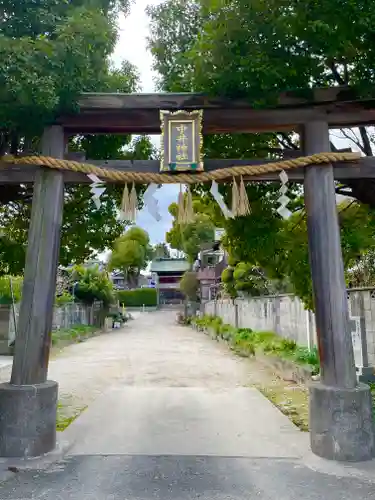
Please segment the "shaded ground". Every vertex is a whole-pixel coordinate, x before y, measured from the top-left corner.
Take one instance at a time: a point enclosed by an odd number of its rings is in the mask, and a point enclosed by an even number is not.
[[[355,499],[370,500],[375,499],[374,486],[369,483],[350,478],[339,478],[315,472],[287,460],[263,459],[245,459],[216,457],[156,456],[152,457],[136,456],[77,456],[69,459],[63,464],[48,472],[35,473],[31,472],[24,473],[0,490],[1,500],[131,500],[276,500],[351,500]]]

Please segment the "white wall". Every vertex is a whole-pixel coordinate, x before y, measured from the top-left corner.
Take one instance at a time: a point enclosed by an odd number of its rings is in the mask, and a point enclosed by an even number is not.
[[[297,298],[291,295],[281,295],[279,296],[268,296],[245,299],[211,301],[204,304],[204,313],[221,317],[223,322],[241,328],[250,328],[256,331],[272,331],[285,338],[293,339],[300,345],[312,348],[317,345],[315,318],[313,313],[305,310],[302,302]],[[348,300],[350,321],[355,359],[357,367],[369,366],[375,366],[375,289],[354,289],[348,291]]]

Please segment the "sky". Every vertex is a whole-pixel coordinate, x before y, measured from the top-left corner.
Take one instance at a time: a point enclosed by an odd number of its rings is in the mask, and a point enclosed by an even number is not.
[[[124,59],[129,61],[137,67],[140,75],[140,81],[142,92],[148,93],[155,91],[154,80],[156,75],[152,70],[152,58],[150,53],[147,48],[147,39],[149,31],[148,24],[148,18],[145,11],[147,5],[158,5],[162,0],[136,0],[132,6],[130,15],[126,18],[121,15],[119,19],[120,35],[113,57],[113,61],[115,65],[119,65]],[[142,210],[138,215],[136,224],[146,230],[149,234],[152,245],[165,240],[165,233],[170,229],[172,222],[172,218],[168,211],[168,206],[173,202],[177,201],[179,189],[179,185],[164,185],[158,191],[156,197],[159,203],[159,208],[162,219],[159,223],[148,213],[147,209]],[[159,136],[154,136],[153,139],[157,146],[160,142]]]

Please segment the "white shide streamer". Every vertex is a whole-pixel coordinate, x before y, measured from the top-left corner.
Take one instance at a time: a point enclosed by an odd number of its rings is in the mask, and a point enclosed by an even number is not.
[[[100,199],[103,193],[104,193],[106,189],[107,188],[103,187],[103,183],[96,175],[92,174],[87,174],[88,178],[94,183],[90,185],[90,191],[92,194],[92,199],[97,209],[100,209],[101,205],[101,201]]]
[[[279,175],[280,180],[282,185],[279,191],[280,195],[281,196],[277,199],[280,204],[280,205],[277,210],[277,211],[282,218],[287,219],[292,215],[292,213],[287,207],[287,206],[291,200],[290,199],[286,194],[288,190],[288,188],[287,184],[289,179],[287,173],[283,170],[282,170]]]
[[[221,193],[219,192],[218,185],[215,181],[212,181],[212,183],[210,191],[213,197],[218,204],[223,214],[226,219],[230,218],[234,218],[232,213],[228,208]]]
[[[150,184],[147,188],[145,192],[143,197],[145,206],[154,219],[158,222],[161,221],[162,218],[159,210],[158,201],[154,196],[154,195],[159,188],[160,186],[156,184]]]

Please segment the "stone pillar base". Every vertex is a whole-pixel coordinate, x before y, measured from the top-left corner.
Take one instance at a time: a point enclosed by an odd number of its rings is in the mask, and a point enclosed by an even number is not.
[[[56,445],[56,420],[58,385],[55,381],[48,381],[42,384],[19,386],[8,384],[0,384],[0,457],[24,458],[41,456],[53,450]]]
[[[361,383],[354,389],[345,389],[326,386],[317,381],[310,385],[310,439],[312,452],[321,457],[332,460],[358,462],[372,459],[374,454],[374,431],[372,417],[372,401],[369,387]]]

